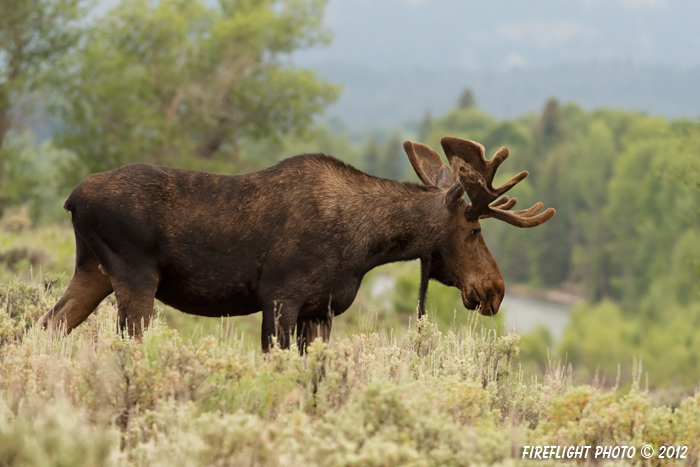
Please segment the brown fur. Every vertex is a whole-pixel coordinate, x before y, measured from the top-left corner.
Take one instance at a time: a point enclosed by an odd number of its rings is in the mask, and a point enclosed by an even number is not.
[[[421,309],[429,277],[461,289],[464,305],[471,309],[481,303],[483,313],[497,313],[504,291],[502,277],[481,236],[478,220],[469,220],[464,214],[468,208],[460,182],[446,189],[453,172],[437,166],[429,175],[425,170],[437,164],[409,153],[410,159],[423,161],[416,169],[422,180],[437,180],[427,186],[382,179],[365,174],[332,157],[319,154],[296,156],[260,172],[231,176],[137,164],[89,176],[70,195],[64,207],[71,212],[76,238],[76,272],[61,300],[41,318],[41,324],[54,330],[62,326],[67,333],[81,323],[107,295],[114,290],[118,305],[119,329],[139,338],[151,319],[154,297],[184,312],[205,316],[235,316],[263,311],[261,345],[267,351],[273,336],[286,348],[295,330],[301,351],[316,337],[329,340],[333,316],[342,313],[351,305],[364,275],[379,264],[421,258],[425,277],[420,290]]]

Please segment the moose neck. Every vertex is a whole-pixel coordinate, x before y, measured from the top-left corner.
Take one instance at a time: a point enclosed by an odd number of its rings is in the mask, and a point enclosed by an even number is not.
[[[442,212],[443,193],[435,190],[428,190],[412,184],[390,181],[391,185],[386,184],[380,195],[373,196],[369,194],[362,200],[363,208],[356,218],[357,232],[363,235],[362,244],[365,248],[367,270],[386,263],[429,257],[435,249],[441,233],[439,216]]]

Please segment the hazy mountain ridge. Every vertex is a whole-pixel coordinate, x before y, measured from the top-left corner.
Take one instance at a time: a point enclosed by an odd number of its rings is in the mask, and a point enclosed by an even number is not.
[[[540,110],[547,98],[553,96],[564,102],[574,101],[587,109],[604,108],[620,108],[671,118],[700,117],[700,93],[697,88],[700,66],[689,67],[622,64],[563,65],[538,68],[514,68],[507,70],[485,71],[407,69],[385,70],[363,66],[337,63],[325,63],[317,66],[318,73],[330,81],[345,86],[340,99],[327,110],[326,117],[339,119],[350,128],[355,129],[386,125],[396,125],[420,120],[428,109],[434,115],[439,115],[454,107],[461,92],[468,87],[474,91],[478,107],[497,118],[508,118]]]
[[[562,63],[627,62],[650,65],[661,64],[687,66],[700,65],[700,34],[700,2],[693,0],[545,0],[482,2],[462,0],[329,0],[324,21],[336,36],[330,46],[295,53],[295,60],[304,66],[316,66],[321,63],[333,61],[377,67],[398,68],[421,67],[439,69],[451,68],[477,70],[502,69],[516,65],[532,67],[555,66]]]

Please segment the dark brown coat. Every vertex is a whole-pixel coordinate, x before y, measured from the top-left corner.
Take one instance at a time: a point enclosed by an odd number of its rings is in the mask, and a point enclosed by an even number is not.
[[[67,332],[79,325],[112,290],[118,302],[119,327],[139,338],[152,313],[154,297],[183,312],[205,316],[238,316],[263,311],[262,348],[267,350],[274,335],[283,347],[287,347],[296,327],[300,348],[316,336],[330,338],[331,318],[351,306],[364,275],[378,264],[422,258],[427,276],[421,289],[421,310],[428,276],[461,289],[465,305],[472,308],[482,303],[482,312],[496,313],[504,292],[502,277],[481,236],[478,219],[469,220],[464,214],[468,208],[460,182],[444,187],[399,182],[370,176],[328,155],[313,154],[293,157],[267,169],[244,175],[223,175],[137,164],[89,176],[73,190],[64,207],[71,212],[76,238],[76,269],[65,295],[40,321],[52,329],[63,324]]]

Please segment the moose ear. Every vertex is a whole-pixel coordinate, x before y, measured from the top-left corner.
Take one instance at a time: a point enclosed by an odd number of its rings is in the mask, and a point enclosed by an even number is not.
[[[465,191],[461,183],[458,180],[447,192],[444,199],[444,203],[450,210],[454,210],[460,206],[460,200],[463,200],[464,195]]]
[[[408,141],[404,141],[403,146],[414,169],[420,179],[424,184],[441,188],[447,188],[452,186],[454,179],[451,169],[443,163],[441,156],[435,151],[424,145],[419,143]]]

